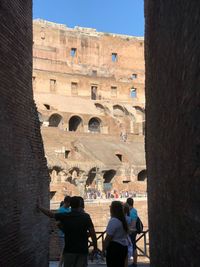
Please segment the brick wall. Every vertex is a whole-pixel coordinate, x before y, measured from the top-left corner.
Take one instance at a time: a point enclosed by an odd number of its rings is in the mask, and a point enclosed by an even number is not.
[[[146,136],[149,204],[149,211],[151,262],[151,267],[180,267],[187,266],[196,267],[200,266],[200,210],[199,206],[200,200],[200,109],[199,101],[200,97],[199,85],[200,81],[200,40],[199,36],[200,26],[199,16],[200,12],[200,1],[174,0],[147,0],[146,5],[146,111],[147,117]]]
[[[0,4],[0,88],[1,95],[0,100],[0,171],[1,175],[0,184],[0,208],[1,212],[0,229],[0,267],[7,267],[27,266],[31,267],[48,266],[48,237],[47,233],[48,221],[45,217],[38,214],[35,209],[36,203],[36,199],[40,196],[44,205],[48,206],[48,176],[41,138],[36,108],[33,101],[32,86],[32,0],[2,0]]]

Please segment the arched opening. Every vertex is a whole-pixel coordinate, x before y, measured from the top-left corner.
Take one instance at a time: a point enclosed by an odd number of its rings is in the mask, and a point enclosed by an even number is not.
[[[69,131],[81,131],[82,127],[83,127],[83,123],[82,119],[78,116],[72,116],[69,121]]]
[[[102,104],[96,103],[95,102],[95,106],[101,113],[105,113],[105,108]]]
[[[77,181],[79,177],[80,171],[81,170],[77,167],[74,167],[69,170],[69,174],[66,181],[70,183],[70,184],[77,185]]]
[[[122,106],[118,105],[114,105],[113,108],[113,115],[117,117],[123,117],[125,114],[124,108]]]
[[[139,106],[134,106],[135,109],[137,113],[140,113],[144,114],[145,113],[144,108],[143,108]]]
[[[123,160],[123,155],[119,153],[114,154],[116,155],[118,159],[122,162]]]
[[[138,173],[138,181],[145,181],[147,178],[147,171],[146,170],[142,170],[142,171]]]
[[[104,183],[111,183],[112,180],[116,174],[116,171],[111,169],[111,170],[106,171],[103,176],[104,180]]]
[[[101,120],[98,118],[91,118],[88,124],[88,128],[89,132],[100,133],[101,129]]]
[[[61,123],[63,119],[61,115],[57,114],[52,114],[49,119],[49,127],[58,127]]]
[[[72,176],[73,178],[77,178],[78,177],[80,173],[80,169],[78,167],[74,167],[70,169],[69,172]]]
[[[44,104],[44,107],[48,110],[50,110],[50,105],[48,104]]]
[[[96,174],[96,168],[95,167],[93,168],[89,171],[88,176],[86,183],[87,186],[95,187],[94,178],[95,180]]]

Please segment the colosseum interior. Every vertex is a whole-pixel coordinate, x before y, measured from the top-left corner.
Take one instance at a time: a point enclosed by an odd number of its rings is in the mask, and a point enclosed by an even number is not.
[[[144,38],[108,33],[97,32],[95,29],[78,27],[72,28],[58,24],[38,19],[33,21],[33,84],[34,98],[37,106],[47,161],[51,179],[50,183],[51,201],[61,201],[65,195],[79,194],[85,197],[105,197],[111,194],[122,195],[127,191],[136,194],[146,194],[146,168],[144,148],[145,97],[144,92],[145,69],[144,64]],[[91,196],[90,192],[96,193]]]

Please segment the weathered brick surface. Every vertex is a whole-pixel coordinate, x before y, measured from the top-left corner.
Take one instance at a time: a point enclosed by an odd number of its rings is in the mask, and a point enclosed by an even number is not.
[[[32,0],[1,0],[0,5],[0,74],[1,79],[0,86],[1,97],[0,98],[0,123],[1,127],[0,136],[0,209],[1,213],[0,228],[0,266],[3,267],[31,267],[48,266],[48,236],[46,230],[48,226],[48,220],[37,213],[35,208],[36,204],[36,199],[40,196],[43,203],[48,205],[48,173],[46,167],[46,162],[43,151],[36,108],[33,100],[31,80],[32,82]]]
[[[200,83],[200,77],[199,73],[200,67],[200,40],[199,36],[200,26],[199,16],[200,12],[200,1],[174,0],[147,0],[146,5],[146,96],[147,132],[146,141],[149,199],[151,261],[152,267],[180,267],[187,266],[200,267],[200,211],[199,207],[200,199],[200,128],[199,124],[200,110],[199,102],[200,96],[200,91],[198,87]]]

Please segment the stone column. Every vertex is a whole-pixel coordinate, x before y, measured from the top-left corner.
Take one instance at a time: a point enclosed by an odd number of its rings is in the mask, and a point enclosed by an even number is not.
[[[88,177],[87,176],[84,172],[83,174],[81,174],[80,178],[77,179],[77,185],[79,192],[80,196],[83,197],[84,197],[85,193],[86,183]]]
[[[98,191],[102,193],[103,191],[103,186],[104,180],[102,174],[97,174],[96,177],[95,182],[96,180],[96,187]]]
[[[200,267],[200,261],[200,138],[200,40],[199,36],[200,30],[200,1],[176,0],[145,0],[146,34],[145,40],[146,51],[146,141],[149,205],[150,242],[151,256],[151,267]]]

